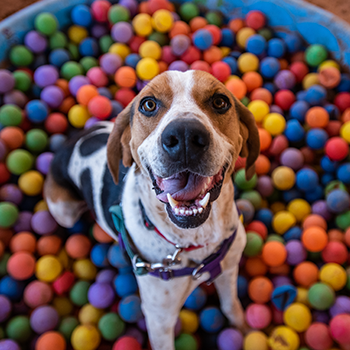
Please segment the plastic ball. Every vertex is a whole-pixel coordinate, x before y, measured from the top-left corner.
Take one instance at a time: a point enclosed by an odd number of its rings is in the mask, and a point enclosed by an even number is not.
[[[268,302],[270,300],[273,287],[272,283],[268,278],[264,277],[256,277],[249,283],[248,292],[249,296],[255,303],[259,303],[260,304]]]
[[[322,283],[315,283],[315,284],[311,286],[308,292],[308,299],[312,307],[316,309],[317,310],[326,310],[330,308],[333,304],[335,300],[335,295],[333,290],[329,285]]]
[[[222,328],[224,323],[224,319],[223,315],[220,310],[214,307],[208,307],[204,309],[203,309],[200,314],[200,324],[203,329],[209,333],[213,333],[218,331]]]
[[[341,315],[336,315],[331,321],[329,325],[330,331],[332,338],[340,344],[345,346],[350,343],[350,336],[348,331],[350,324],[350,315],[346,314],[339,314]]]
[[[243,337],[241,333],[237,330],[232,328],[227,328],[225,329],[219,333],[217,340],[217,345],[219,350],[238,350],[242,349],[243,343]]]
[[[297,332],[303,332],[307,330],[310,325],[312,321],[312,316],[310,311],[308,307],[301,303],[292,303],[284,312],[284,316],[283,314],[285,324],[293,329]]]
[[[332,160],[336,161],[340,161],[344,159],[348,154],[349,150],[349,146],[345,140],[339,137],[331,137],[327,142],[325,146],[325,152],[328,157]]]
[[[18,211],[17,207],[13,204],[9,202],[1,202],[0,205],[0,228],[8,228],[14,225],[18,218]]]
[[[91,305],[92,305],[97,308],[102,309],[106,308],[112,305],[113,302],[115,297],[114,291],[110,284],[104,283],[95,283],[90,286],[88,293],[88,299]]]
[[[11,318],[7,324],[6,327],[6,333],[9,338],[22,344],[26,343],[29,339],[32,334],[32,332],[29,319],[25,316],[16,316],[12,318]]]
[[[202,308],[205,304],[207,299],[207,296],[205,292],[201,287],[197,287],[187,298],[184,305],[187,309],[194,310],[198,310]]]
[[[306,249],[312,252],[319,252],[323,250],[326,246],[328,242],[328,237],[326,232],[323,228],[315,226],[312,226],[304,230],[301,239],[303,244]]]
[[[21,109],[17,106],[13,105],[9,104],[11,105],[3,105],[0,109],[0,121],[3,126],[16,126],[20,124],[22,122],[23,118]]]
[[[286,350],[297,350],[299,347],[300,342],[298,334],[292,329],[288,327],[284,326],[277,326],[272,332],[270,337],[269,340],[269,344],[272,350],[277,350],[281,349]],[[281,348],[281,343],[283,344],[283,348]]]
[[[59,260],[55,256],[45,255],[38,260],[36,266],[36,275],[39,280],[46,282],[51,282],[55,280],[60,274],[62,270],[62,266]]]
[[[36,333],[41,334],[42,334],[48,331],[55,329],[58,324],[59,320],[59,316],[56,310],[51,306],[43,305],[45,306],[40,306],[35,309],[32,313],[30,317],[30,323],[32,328]]]
[[[121,275],[121,274],[116,277],[114,281],[114,285],[116,292],[119,297],[124,297],[136,293],[138,288],[136,280],[134,275],[130,273],[131,274],[125,274]]]
[[[0,312],[0,322],[3,322],[7,320],[11,313],[12,309],[12,305],[10,301],[6,296],[2,295],[0,297],[0,307],[1,305]]]
[[[43,12],[41,13],[35,17],[35,21],[34,24],[36,29],[41,33],[48,36],[54,34],[58,27],[58,23],[57,18],[52,14],[47,12]]]
[[[285,247],[282,243],[275,241],[269,241],[271,242],[266,242],[262,250],[262,257],[265,263],[269,266],[274,266],[272,267],[280,266],[284,263],[287,257],[287,252]]]
[[[97,349],[100,343],[101,339],[100,335],[96,327],[92,325],[78,325],[74,330],[72,334],[71,341],[72,344],[75,350],[93,350]]]
[[[35,268],[35,259],[33,255],[27,252],[17,252],[12,255],[8,261],[7,268],[9,275],[18,280],[25,280],[29,278],[34,274]]]
[[[101,317],[98,323],[98,328],[101,333],[102,338],[109,341],[113,341],[117,339],[124,331],[125,327],[124,323],[116,313],[108,313]]]
[[[137,322],[142,316],[141,306],[141,302],[139,297],[135,295],[128,295],[120,301],[118,308],[119,316],[126,322]]]
[[[277,113],[272,113],[267,115],[263,122],[264,127],[271,135],[275,136],[280,134],[284,131],[286,123],[285,120],[282,115],[281,115]]]
[[[304,337],[305,339],[306,344],[313,349],[318,350],[325,350],[330,349],[333,343],[330,332],[329,328],[325,324],[317,322],[311,324],[309,328],[307,330]]]
[[[148,57],[146,58],[142,58],[138,63],[136,67],[136,72],[139,78],[145,80],[150,80],[154,78],[159,72],[159,67],[156,60],[152,58]]]
[[[246,312],[246,318],[248,325],[254,329],[262,329],[267,327],[270,323],[272,319],[272,316],[270,308],[268,306],[259,304],[251,304],[247,307]]]
[[[346,272],[343,267],[338,264],[332,263],[328,263],[323,266],[320,270],[320,281],[329,285],[333,288],[334,292],[335,291],[341,290],[345,285],[347,280],[347,277]]]
[[[47,107],[46,103],[40,100],[32,100],[25,105],[25,109],[27,117],[31,122],[36,123],[40,123],[44,121],[47,117],[49,113],[48,107]]]
[[[50,332],[46,332],[39,337],[36,343],[36,350],[44,350],[50,347],[52,347],[58,350],[65,350],[66,348],[66,342],[64,338],[59,332],[51,331]]]
[[[258,69],[259,65],[259,59],[254,55],[250,53],[243,53],[238,59],[238,61],[237,61],[240,72],[243,73],[254,71],[255,71]]]
[[[324,61],[326,60],[328,54],[326,49],[323,45],[315,44],[310,46],[306,49],[305,53],[305,57],[306,61],[310,66],[315,67],[319,65]]]
[[[182,331],[186,332],[191,334],[196,332],[199,326],[199,320],[197,315],[195,312],[188,310],[181,310],[179,316],[179,318],[181,322],[181,327]]]
[[[258,331],[252,331],[244,338],[243,347],[244,350],[269,350],[268,339],[264,332]]]
[[[328,209],[332,212],[337,213],[341,213],[347,209],[349,208],[350,200],[348,193],[342,190],[333,190],[335,191],[331,191],[327,196],[327,200],[326,198]]]
[[[272,225],[272,226],[276,233],[281,234],[283,234],[288,230],[295,225],[296,221],[296,219],[294,215],[287,211],[284,210],[277,212],[273,218]]]
[[[280,63],[276,58],[272,57],[267,57],[262,60],[261,59],[260,67],[260,71],[263,77],[268,78],[274,78],[280,69]]]
[[[286,48],[284,43],[283,40],[275,38],[274,38],[270,40],[269,39],[267,50],[268,57],[269,56],[277,58],[281,58],[284,55]]]

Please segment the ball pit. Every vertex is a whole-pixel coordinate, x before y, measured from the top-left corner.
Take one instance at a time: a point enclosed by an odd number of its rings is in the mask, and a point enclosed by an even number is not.
[[[133,0],[123,0],[113,5],[105,0],[97,0],[90,4],[72,4],[67,17],[43,11],[32,20],[33,25],[8,53],[11,68],[0,70],[0,348],[16,350],[26,343],[37,350],[73,348],[77,350],[111,349],[115,350],[147,348],[145,329],[135,278],[118,245],[97,225],[90,221],[80,221],[72,230],[62,230],[54,221],[41,197],[43,183],[53,156],[73,129],[85,128],[99,120],[111,120],[128,104],[145,83],[167,69],[181,70],[196,69],[210,72],[247,106],[257,122],[262,151],[256,164],[256,175],[246,182],[243,159],[238,159],[234,177],[236,200],[244,216],[247,240],[238,280],[238,294],[244,304],[247,323],[253,330],[244,336],[228,324],[218,305],[215,290],[204,285],[196,288],[186,301],[177,326],[175,350],[210,349],[281,350],[307,349],[318,350],[348,346],[350,318],[349,283],[350,214],[349,207],[350,77],[334,60],[327,60],[329,53],[323,43],[308,45],[296,34],[276,35],[272,29],[276,21],[253,9],[243,18],[226,18],[215,11],[204,11],[192,2],[176,6],[164,0],[150,0],[139,4]]]

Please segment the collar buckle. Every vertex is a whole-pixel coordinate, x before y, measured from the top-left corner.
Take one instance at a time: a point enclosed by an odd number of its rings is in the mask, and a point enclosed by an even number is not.
[[[165,259],[163,259],[163,264],[166,266],[170,267],[172,266],[181,264],[181,257],[179,256],[183,251],[185,249],[177,245],[175,247],[176,249],[173,255],[167,255]]]

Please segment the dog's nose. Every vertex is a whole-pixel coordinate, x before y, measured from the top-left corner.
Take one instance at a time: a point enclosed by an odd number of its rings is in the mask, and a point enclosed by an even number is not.
[[[204,155],[210,144],[210,134],[202,123],[195,119],[179,119],[181,120],[176,120],[168,124],[164,130],[161,137],[162,146],[172,161],[178,161],[187,164],[197,161]]]

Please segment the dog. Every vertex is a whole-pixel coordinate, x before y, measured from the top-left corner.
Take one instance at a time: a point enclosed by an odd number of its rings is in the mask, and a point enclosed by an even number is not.
[[[135,252],[133,259],[134,271],[143,267],[143,275],[136,274],[142,305],[152,350],[174,350],[174,329],[180,311],[187,297],[202,282],[214,282],[220,299],[221,309],[231,324],[242,330],[246,329],[243,310],[237,295],[238,266],[247,239],[234,200],[234,187],[231,177],[239,155],[246,158],[246,178],[251,178],[255,172],[254,164],[260,149],[258,130],[253,115],[224,85],[209,73],[193,70],[185,72],[167,71],[154,78],[117,117],[115,122],[102,122],[84,131],[57,152],[44,186],[44,195],[50,211],[59,224],[65,227],[72,227],[88,207],[92,211],[99,225],[117,241],[118,234],[109,211],[110,207],[121,202],[126,232]]]

